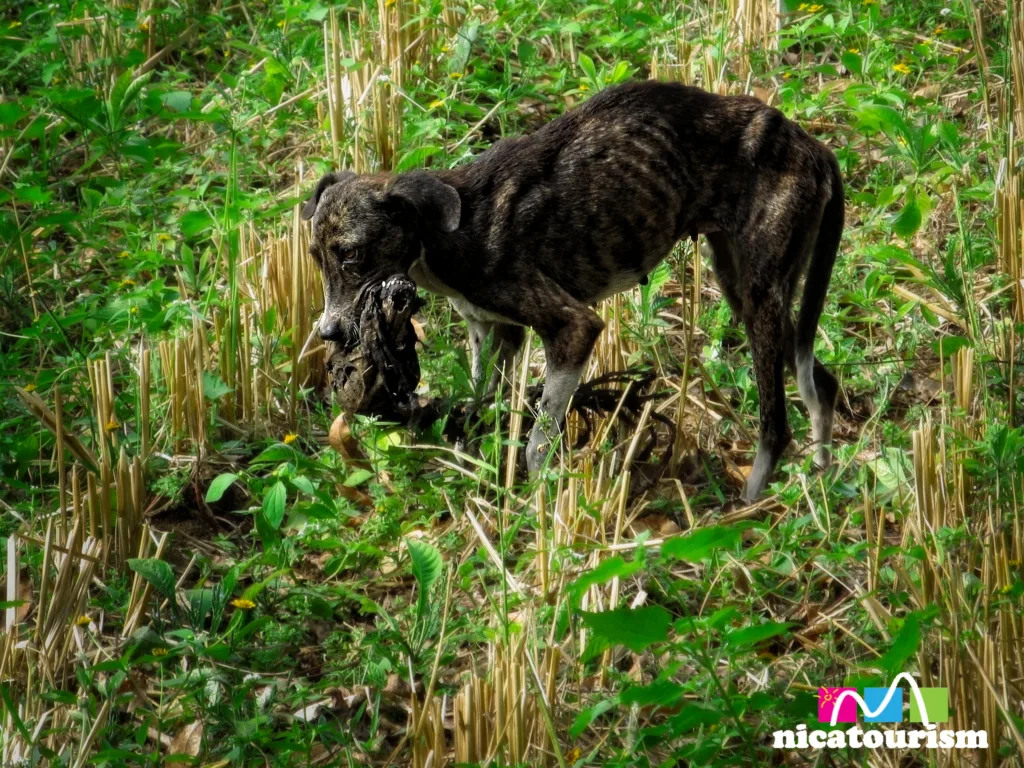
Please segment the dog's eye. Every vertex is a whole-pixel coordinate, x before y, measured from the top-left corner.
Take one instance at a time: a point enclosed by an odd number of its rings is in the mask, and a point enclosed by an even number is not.
[[[345,265],[353,265],[358,259],[358,253],[356,249],[348,249],[337,246],[332,246],[331,250],[334,257],[340,262]]]

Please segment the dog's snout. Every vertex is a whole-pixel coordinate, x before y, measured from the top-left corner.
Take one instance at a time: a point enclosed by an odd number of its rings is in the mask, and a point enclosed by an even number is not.
[[[322,339],[326,341],[330,341],[341,344],[347,340],[347,334],[344,333],[344,327],[340,320],[335,318],[322,317],[319,324],[319,332]]]
[[[355,323],[324,314],[321,318],[319,324],[319,331],[321,338],[325,341],[333,342],[343,352],[349,351],[359,344],[359,329]]]

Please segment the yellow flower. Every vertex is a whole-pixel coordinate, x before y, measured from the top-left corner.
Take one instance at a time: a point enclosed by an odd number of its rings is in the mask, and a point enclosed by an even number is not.
[[[129,278],[125,278],[120,282],[120,287],[124,289],[133,287],[136,285],[135,281]]]
[[[579,86],[579,90],[583,92],[589,91],[590,87],[586,84],[582,82]]]
[[[386,7],[390,7],[396,4],[397,0],[385,0],[385,5]]]
[[[434,109],[445,105],[445,101],[443,100],[436,100],[432,102],[429,106],[430,109]]]
[[[298,435],[294,433],[288,433],[283,437],[283,442],[287,445],[294,443],[298,439]]]
[[[110,432],[119,429],[120,425],[113,417],[106,423],[105,427],[106,431]]]
[[[791,79],[792,75],[793,74],[789,72],[785,72],[783,75],[783,79],[786,80]]]
[[[445,43],[441,45],[441,50],[443,53],[447,53],[451,51],[452,49],[450,45],[446,43]]]
[[[808,4],[806,3],[802,3],[798,6],[797,10],[803,12],[801,11],[806,11],[808,8]]]
[[[862,5],[870,5],[877,4],[878,0],[862,0]]]
[[[905,62],[901,62],[893,66],[893,70],[898,73],[903,74],[910,74],[911,70],[909,66]]]
[[[139,23],[139,28],[143,31],[149,32],[150,28],[149,20],[145,20]]]
[[[155,648],[153,651],[153,655],[159,657],[168,655],[168,649],[164,648]]]
[[[10,29],[14,29],[22,25],[22,21],[15,20],[10,23],[8,28]]]
[[[130,309],[130,314],[135,315],[139,314],[139,308],[136,306],[132,306]]]
[[[812,13],[815,13],[821,10],[825,6],[818,4],[814,4],[814,5],[809,6],[808,11]]]
[[[173,240],[173,239],[169,234],[165,233],[159,233],[156,239],[160,242],[169,242]]]
[[[245,610],[250,610],[256,607],[253,601],[243,598],[239,598],[231,601],[231,605],[238,609]]]
[[[860,49],[856,48],[851,48],[847,50],[849,51],[848,52],[852,54],[860,54]]]
[[[282,28],[284,27],[286,22],[285,20],[282,20],[277,22],[277,27]]]
[[[24,388],[24,390],[28,392],[32,392],[36,390],[37,389],[37,385],[33,383],[27,383]]]
[[[75,624],[78,626],[84,626],[88,625],[92,623],[92,619],[87,615],[82,615],[76,619]]]
[[[119,254],[119,258],[123,258],[121,259],[127,258],[130,256],[129,252],[126,250],[122,250]]]
[[[935,28],[934,33],[935,35],[939,35],[945,32],[946,28],[944,24],[940,24]]]
[[[460,79],[463,77],[463,73],[459,72],[454,72],[450,73],[450,78],[453,79]]]
[[[574,763],[579,760],[582,755],[582,750],[578,747],[574,747],[566,756],[568,762]]]

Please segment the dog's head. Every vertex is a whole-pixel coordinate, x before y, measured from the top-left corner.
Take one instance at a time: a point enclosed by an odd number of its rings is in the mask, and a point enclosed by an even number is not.
[[[311,255],[321,270],[325,289],[325,309],[319,327],[322,338],[336,343],[343,349],[349,349],[359,343],[360,296],[366,288],[396,274],[405,274],[420,253],[422,241],[429,233],[452,232],[458,228],[461,212],[460,198],[455,189],[427,172],[413,172],[397,175],[357,175],[348,171],[324,175],[301,211],[302,218],[312,221]]]

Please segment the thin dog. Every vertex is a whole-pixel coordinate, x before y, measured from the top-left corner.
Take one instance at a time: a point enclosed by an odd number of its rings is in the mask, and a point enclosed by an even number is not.
[[[470,163],[448,170],[379,174],[330,173],[321,179],[302,214],[312,221],[311,254],[323,272],[326,306],[320,322],[320,336],[348,349],[359,342],[357,301],[362,289],[396,274],[408,275],[421,288],[447,297],[468,324],[475,377],[483,377],[482,341],[492,333],[501,366],[516,355],[528,327],[536,331],[544,345],[547,369],[538,417],[525,454],[531,474],[542,467],[604,323],[591,307],[600,300],[636,285],[685,237],[706,236],[717,281],[734,314],[743,321],[749,339],[760,402],[759,445],[742,497],[751,502],[762,493],[791,437],[784,394],[784,369],[794,370],[800,395],[810,414],[817,465],[828,466],[838,382],[814,356],[813,346],[844,224],[844,190],[838,163],[831,151],[778,111],[751,97],[713,95],[694,87],[649,81],[611,87],[529,135],[501,140]],[[794,292],[802,275],[806,277],[796,323],[791,316]]]

